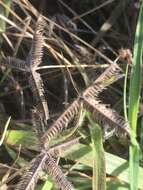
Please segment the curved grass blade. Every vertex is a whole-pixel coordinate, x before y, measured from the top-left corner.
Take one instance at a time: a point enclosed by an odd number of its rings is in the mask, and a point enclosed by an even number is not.
[[[9,117],[5,125],[3,133],[0,139],[0,146],[1,146],[3,142],[6,135],[7,130],[11,119],[11,117]]]

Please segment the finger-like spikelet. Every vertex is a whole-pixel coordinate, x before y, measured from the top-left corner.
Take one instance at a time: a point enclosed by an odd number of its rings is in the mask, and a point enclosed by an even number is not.
[[[33,38],[31,50],[29,56],[27,60],[27,64],[29,67],[31,72],[31,76],[29,77],[29,81],[32,91],[34,99],[34,104],[41,113],[42,116],[43,114],[43,120],[45,121],[45,125],[49,117],[49,112],[48,108],[47,101],[44,94],[44,87],[43,82],[39,73],[36,72],[36,68],[37,68],[40,63],[41,65],[43,55],[44,39],[44,35],[43,37],[45,23],[42,18],[41,16],[40,16],[37,22],[37,24]]]
[[[35,32],[33,37],[31,49],[28,57],[26,63],[27,61],[27,65],[30,66],[31,70],[36,69],[41,63],[43,55],[44,39],[43,33],[44,33],[45,22],[42,18],[41,16],[40,16],[37,22],[36,29],[35,27]]]
[[[47,148],[48,145],[50,140],[61,132],[69,123],[79,111],[81,103],[82,102],[78,99],[74,101],[63,113],[52,125],[48,130],[42,137],[41,140],[43,143],[45,148]]]
[[[49,118],[49,112],[46,97],[45,99],[44,89],[44,85],[42,80],[40,74],[35,71],[33,71],[32,70],[31,75],[29,78],[29,82],[33,95],[34,101],[34,105],[41,114],[46,125],[46,122]]]
[[[86,98],[84,102],[85,104],[86,109],[89,109],[97,123],[101,125],[107,124],[112,127],[115,128],[117,128],[118,131],[125,132],[128,134],[130,134],[129,126],[128,124],[117,112],[110,108],[107,108],[105,104],[103,104],[97,100],[92,99],[90,98]]]
[[[43,168],[45,164],[45,162],[47,158],[47,154],[43,153],[39,155],[31,162],[31,163],[29,168],[20,181],[17,185],[15,189],[16,190],[33,190],[37,182],[39,175],[39,173]]]
[[[98,82],[103,82],[101,81],[105,82],[104,81],[106,82],[106,80],[110,82],[110,79],[114,78],[114,76],[117,81],[123,73],[122,74],[122,70],[117,63],[112,63],[101,75],[97,78],[95,82],[97,83]]]
[[[85,98],[88,97],[93,97],[98,96],[98,94],[108,86],[115,82],[116,81],[123,76],[121,68],[115,63],[112,64],[108,67],[110,68],[108,68],[94,81],[92,85],[87,88],[83,93],[83,95]]]
[[[50,176],[51,176],[53,180],[60,189],[65,190],[74,190],[74,188],[72,184],[68,181],[66,177],[63,173],[60,167],[60,166],[57,165],[55,161],[50,155],[51,154],[46,154],[48,155],[48,159],[46,161],[45,165],[45,169]]]

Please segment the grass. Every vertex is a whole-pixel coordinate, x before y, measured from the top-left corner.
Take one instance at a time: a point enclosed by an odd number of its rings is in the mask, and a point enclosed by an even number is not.
[[[130,168],[130,174],[129,172],[131,182],[130,187],[131,190],[137,190],[138,188],[139,165],[140,157],[140,148],[138,142],[136,141],[137,133],[137,117],[139,110],[140,95],[141,89],[141,75],[142,65],[143,45],[143,24],[142,26],[143,20],[143,2],[140,8],[139,17],[137,22],[137,26],[135,36],[134,46],[133,57],[133,62],[130,80],[129,100],[129,120],[131,131],[131,142],[129,154]]]
[[[93,121],[91,116],[89,114],[88,117],[90,123],[89,125],[91,137],[91,144],[93,155],[93,171],[92,188],[93,190],[98,189],[106,190],[106,175],[105,162],[105,158],[103,146],[102,137],[102,132],[100,127]]]
[[[102,128],[93,120],[90,114],[86,114],[82,109],[70,124],[71,128],[67,129],[63,132],[51,142],[51,147],[73,137],[77,137],[81,140],[66,150],[60,149],[57,161],[68,178],[74,185],[76,190],[85,190],[89,189],[98,190],[143,190],[143,119],[137,116],[142,112],[139,110],[141,95],[142,66],[143,34],[143,2],[138,10],[134,6],[127,1],[121,10],[116,11],[122,0],[117,3],[115,0],[106,3],[100,0],[96,3],[92,0],[77,2],[77,5],[65,1],[59,0],[56,3],[58,11],[55,11],[55,14],[62,9],[62,5],[66,9],[65,14],[70,15],[71,20],[66,23],[68,25],[62,25],[63,20],[59,22],[51,19],[49,11],[55,9],[51,2],[50,9],[45,7],[46,11],[44,15],[48,26],[45,31],[45,42],[43,63],[37,68],[42,77],[50,109],[51,120],[49,121],[49,125],[67,106],[78,95],[98,76],[103,72],[104,68],[115,61],[124,69],[126,68],[124,85],[122,79],[106,89],[99,97],[108,104],[112,105],[120,115],[124,115],[126,121],[129,121],[131,131],[130,142],[129,146],[127,137],[120,137],[114,135],[107,140],[102,138],[103,130],[107,127],[104,121]],[[2,116],[0,113],[0,118],[1,126],[5,126],[0,131],[1,135],[0,144],[2,148],[0,154],[2,170],[0,172],[0,189],[4,185],[8,188],[14,188],[22,173],[33,158],[35,158],[39,150],[37,149],[38,139],[32,127],[31,120],[30,111],[32,104],[31,92],[26,81],[27,76],[23,75],[19,72],[1,68],[0,75],[0,106],[5,108]],[[34,31],[34,27],[39,14],[38,5],[32,1],[16,1],[5,0],[0,2],[0,51],[3,56],[15,56],[26,59]],[[57,190],[58,188],[45,171],[40,172],[40,179],[36,186],[35,190]],[[122,48],[127,46],[129,50],[133,49],[133,62],[131,66],[127,63],[126,57],[120,57],[118,51]],[[129,13],[134,8],[133,17],[139,15],[135,22],[130,21],[131,17]],[[68,23],[77,24],[76,32],[74,27],[70,29],[67,27],[73,27]],[[74,43],[81,46],[83,50],[74,47]],[[105,27],[109,19],[111,23],[110,27]],[[113,78],[102,82],[106,83],[110,83]],[[130,42],[135,38],[134,45]],[[97,41],[96,47],[92,45]],[[136,27],[136,31],[131,29]]]

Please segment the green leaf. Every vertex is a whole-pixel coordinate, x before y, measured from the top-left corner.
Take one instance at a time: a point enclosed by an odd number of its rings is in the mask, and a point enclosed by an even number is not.
[[[35,150],[37,149],[36,144],[35,146],[37,140],[34,132],[30,131],[18,130],[8,130],[6,134],[5,140],[5,144],[14,145],[20,145],[21,143],[22,147],[24,147],[30,149]]]
[[[112,154],[106,152],[105,154],[106,168],[106,173],[112,176],[115,176],[116,178],[117,179],[129,184],[130,184],[129,173],[129,162],[124,159],[121,158]],[[78,144],[74,145],[68,150],[61,152],[61,156],[79,162],[77,163],[81,163],[87,166],[93,167],[93,156],[91,147],[86,145],[81,144]],[[138,184],[138,188],[142,188],[143,186],[143,168],[140,167],[139,169]]]

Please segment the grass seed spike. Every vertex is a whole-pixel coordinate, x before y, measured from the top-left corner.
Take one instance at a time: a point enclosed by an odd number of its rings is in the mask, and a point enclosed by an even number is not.
[[[58,144],[55,148],[56,151],[54,153],[54,147],[50,148],[49,145],[50,140],[59,134],[64,129],[65,129],[78,113],[82,104],[85,108],[85,109],[93,113],[93,117],[98,124],[102,125],[105,123],[122,131],[129,133],[128,125],[120,115],[112,109],[107,107],[103,104],[101,102],[98,98],[99,93],[103,91],[104,89],[117,80],[122,76],[120,67],[115,63],[110,65],[108,69],[103,72],[88,88],[86,88],[82,94],[82,98],[78,96],[70,105],[60,116],[49,128],[45,133],[43,129],[47,127],[47,120],[49,117],[49,113],[47,103],[44,94],[43,81],[40,75],[36,70],[42,61],[44,41],[44,29],[45,23],[41,17],[39,17],[33,38],[31,49],[28,57],[25,62],[21,60],[14,58],[6,58],[3,60],[1,60],[1,64],[17,69],[24,71],[29,73],[29,84],[31,88],[33,95],[34,100],[34,104],[32,112],[32,122],[38,134],[41,149],[40,149],[39,153],[31,163],[27,171],[16,186],[16,190],[33,190],[36,184],[39,177],[39,172],[42,170],[46,170],[48,174],[52,177],[53,181],[57,184],[57,186],[63,190],[69,190],[74,189],[73,185],[68,181],[61,169],[56,163],[53,157],[53,153],[55,158],[56,156]],[[65,144],[64,149],[69,148],[69,146],[73,144],[72,140],[71,143]]]

